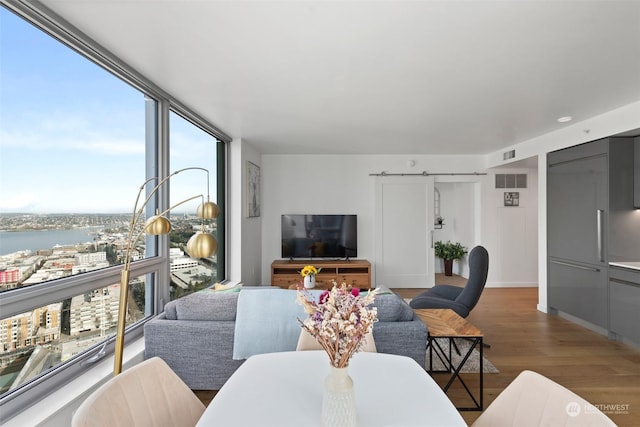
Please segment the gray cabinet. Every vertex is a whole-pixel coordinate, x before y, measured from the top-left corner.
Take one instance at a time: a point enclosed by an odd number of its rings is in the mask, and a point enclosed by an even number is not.
[[[549,154],[548,159],[547,193],[548,207],[547,225],[548,229],[548,255],[551,257],[606,267],[605,226],[605,216],[608,209],[608,173],[607,140],[601,140],[596,142],[563,150]]]
[[[611,331],[636,343],[640,343],[640,271],[615,267],[611,267],[609,271],[609,285],[610,325],[609,327]]]
[[[550,258],[549,263],[549,274],[550,282],[548,298],[550,306],[603,328],[607,328],[607,269],[602,267],[566,261]]]
[[[551,308],[567,313],[602,327],[607,328],[607,291],[606,216],[608,208],[608,140],[602,140],[550,153],[547,159],[547,189],[548,271],[548,301]]]
[[[549,153],[547,159],[548,299],[549,307],[572,315],[605,329],[609,328],[609,296],[608,266],[610,258],[619,259],[629,259],[640,254],[640,229],[637,216],[628,214],[633,210],[633,140],[629,138],[607,138]],[[619,296],[621,289],[616,287],[615,291]]]

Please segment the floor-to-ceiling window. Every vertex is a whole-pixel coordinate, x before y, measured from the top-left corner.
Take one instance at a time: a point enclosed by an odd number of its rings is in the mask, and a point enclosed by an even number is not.
[[[9,8],[0,6],[0,124],[0,422],[90,367],[92,362],[112,353],[118,313],[121,268],[129,242],[128,232],[137,193],[145,181],[150,181],[142,192],[142,200],[175,169],[189,169],[172,178],[150,198],[143,211],[149,216],[196,194],[224,206],[224,145],[215,129],[148,82],[84,44],[55,31],[56,22],[25,12],[17,3],[2,3]],[[217,219],[202,221],[194,214],[201,199],[195,199],[169,212],[173,230],[169,236],[155,237],[142,235],[132,243],[130,293],[127,317],[130,335],[141,334],[141,325],[170,299],[224,280],[224,249],[206,259],[193,259],[183,250],[187,238],[197,230],[206,230],[224,242],[224,210]],[[49,30],[55,38],[39,27]]]
[[[203,199],[195,199],[172,210],[172,223],[173,229],[170,235],[171,280],[170,298],[174,299],[193,292],[213,285],[223,277],[219,268],[218,253],[208,258],[202,259],[196,265],[194,260],[187,255],[185,248],[188,240],[195,232],[202,231],[210,233],[219,239],[218,221],[203,221],[193,214],[202,202],[210,201],[219,204],[221,195],[217,194],[216,182],[215,178],[218,166],[216,161],[217,157],[218,141],[179,113],[171,111],[169,120],[170,156],[171,171],[189,168],[202,168],[199,173],[181,174],[171,181],[170,198],[174,204],[193,196],[194,188],[202,192]]]

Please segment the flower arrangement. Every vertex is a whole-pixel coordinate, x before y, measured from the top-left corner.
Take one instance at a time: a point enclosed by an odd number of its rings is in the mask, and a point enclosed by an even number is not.
[[[323,268],[319,268],[319,269],[312,265],[307,265],[300,271],[298,272],[303,276],[301,277],[306,277],[310,275],[314,276],[319,273],[322,269]]]
[[[332,289],[323,292],[316,303],[311,294],[303,289],[298,289],[297,302],[304,306],[305,311],[309,316],[303,321],[299,320],[303,329],[313,336],[328,354],[332,366],[339,368],[347,367],[350,359],[354,353],[362,349],[364,336],[372,331],[373,323],[377,321],[377,308],[367,308],[374,300],[376,290],[361,294],[357,288],[353,288],[344,283],[339,287],[334,280]]]

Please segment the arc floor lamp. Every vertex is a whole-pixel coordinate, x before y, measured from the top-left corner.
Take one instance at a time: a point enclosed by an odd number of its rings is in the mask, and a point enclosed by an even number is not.
[[[132,252],[136,242],[143,234],[154,235],[165,235],[171,231],[171,225],[169,220],[165,215],[178,206],[195,199],[201,198],[202,202],[197,209],[197,216],[202,220],[201,230],[196,232],[188,241],[186,251],[192,258],[206,258],[212,256],[217,250],[217,241],[215,237],[205,231],[205,219],[215,219],[219,214],[219,209],[217,205],[210,201],[209,190],[209,172],[206,168],[194,167],[188,167],[174,172],[161,180],[157,184],[148,194],[143,203],[139,205],[142,193],[148,184],[153,181],[158,181],[158,177],[151,178],[144,182],[140,188],[135,203],[129,229],[127,245],[121,274],[118,316],[115,345],[114,375],[118,375],[122,369],[122,365],[127,307],[129,289],[130,269]],[[144,209],[160,188],[174,176],[188,170],[201,170],[207,172],[207,197],[205,202],[204,196],[200,194],[190,197],[151,217],[145,221],[144,227],[136,232],[136,230],[144,217]]]

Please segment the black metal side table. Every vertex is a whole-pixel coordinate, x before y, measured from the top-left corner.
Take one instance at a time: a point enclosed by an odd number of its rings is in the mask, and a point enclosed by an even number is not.
[[[428,331],[427,349],[429,350],[430,360],[429,372],[451,372],[451,376],[443,389],[446,393],[457,378],[473,401],[476,406],[470,407],[457,407],[459,411],[483,410],[483,334],[479,329],[450,309],[414,309],[414,311],[427,327]],[[460,371],[475,349],[479,350],[479,395],[477,399],[460,375]],[[468,340],[471,344],[469,348],[455,367],[452,357],[452,346],[459,352],[455,343],[454,338],[462,338]],[[446,367],[446,371],[433,371],[434,351]],[[436,338],[444,338],[449,340],[448,352],[444,350]]]

